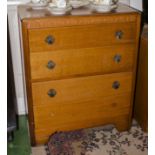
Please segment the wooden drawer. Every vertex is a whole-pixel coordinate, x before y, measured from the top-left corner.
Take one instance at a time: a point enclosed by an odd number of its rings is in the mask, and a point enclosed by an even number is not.
[[[32,83],[33,107],[34,106],[46,106],[57,105],[62,104],[60,105],[67,104],[73,104],[78,103],[78,104],[86,102],[91,102],[100,97],[105,97],[111,95],[117,95],[121,93],[130,92],[131,90],[132,76],[132,72],[126,72],[124,73],[118,73],[102,75],[90,76],[77,78],[69,79],[58,80],[42,82],[38,82]]]
[[[82,26],[62,27],[57,28],[37,29],[32,29],[28,30],[29,38],[29,42],[30,52],[51,51],[55,50],[68,49],[72,48],[73,49],[81,48],[94,47],[119,43],[125,43],[134,42],[136,39],[136,23],[109,23],[107,24],[92,25]]]
[[[130,109],[131,88],[132,78],[132,72],[126,72],[124,73],[119,73],[104,75],[93,76],[62,80],[58,80],[47,82],[38,82],[32,84],[33,102],[34,103],[33,107],[34,115],[35,129],[36,135],[45,136],[49,135],[53,132],[57,131],[70,130],[96,125],[107,123],[114,122],[113,118],[122,115],[129,115]],[[52,89],[56,90],[56,95],[49,96],[48,91]],[[118,81],[120,85],[117,85],[116,81]],[[106,123],[106,119],[110,121]]]
[[[69,101],[65,103],[51,103],[50,105],[46,106],[47,105],[41,106],[36,106],[34,107],[35,129],[37,130],[46,128],[46,126],[48,126],[56,131],[61,129],[57,129],[59,125],[60,126],[65,127],[65,126],[69,128],[70,124],[73,124],[77,126],[80,121],[84,121],[84,122],[96,119],[108,117],[113,117],[115,116],[129,114],[130,106],[130,100],[131,94],[130,92],[126,93],[126,92],[122,94],[104,97],[100,96],[100,97],[93,96],[88,99],[80,99],[80,96],[78,101]],[[49,124],[47,123],[50,122]]]
[[[33,53],[32,52],[30,56],[31,68],[31,77],[33,80],[42,79],[53,79],[69,77],[84,75],[107,73],[117,72],[128,71],[132,71],[134,58],[135,54],[135,45],[133,44],[122,45],[108,46],[97,48],[91,48],[64,50],[48,52]]]

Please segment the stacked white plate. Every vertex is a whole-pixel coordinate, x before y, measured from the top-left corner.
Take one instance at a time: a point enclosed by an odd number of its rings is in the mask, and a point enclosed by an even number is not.
[[[95,11],[98,12],[102,13],[105,12],[109,12],[117,8],[117,4],[106,5],[100,4],[92,4],[94,3],[90,4],[90,8]]]
[[[69,5],[68,5],[65,7],[58,7],[54,4],[53,3],[49,3],[49,5],[48,9],[52,14],[57,15],[63,15],[70,12],[72,9],[73,8]]]
[[[49,4],[47,2],[41,3],[32,3],[32,2],[28,4],[30,7],[33,7],[31,8],[36,10],[39,9],[43,9]]]
[[[91,2],[88,0],[70,0],[69,2],[73,8],[78,8],[86,6]]]
[[[90,8],[91,9],[94,11],[102,13],[107,12],[109,12],[117,8],[118,4],[118,0],[110,0],[108,1],[101,1],[103,2],[97,1],[91,1],[90,6],[89,4]]]

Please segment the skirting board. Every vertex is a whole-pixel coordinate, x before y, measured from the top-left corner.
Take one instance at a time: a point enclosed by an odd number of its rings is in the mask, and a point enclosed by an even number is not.
[[[17,114],[19,115],[23,115],[27,114],[27,107],[25,106],[25,102],[24,98],[17,98]]]

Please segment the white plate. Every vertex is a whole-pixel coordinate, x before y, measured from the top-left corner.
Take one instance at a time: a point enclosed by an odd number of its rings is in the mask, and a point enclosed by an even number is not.
[[[52,7],[48,7],[48,9],[52,14],[57,15],[63,15],[67,13],[72,10],[72,7],[70,6],[65,7],[67,8],[59,8],[54,6]]]
[[[28,4],[31,8],[32,6],[32,9],[44,9],[46,7],[48,3],[30,3]]]
[[[56,4],[51,2],[51,3],[48,4],[50,8],[51,7],[56,7]]]
[[[117,8],[117,4],[109,5],[93,4],[93,2],[90,6],[91,9],[98,12],[102,13],[107,12],[111,12],[109,11],[113,10]]]
[[[73,8],[77,8],[85,6],[89,4],[91,2],[87,1],[89,0],[81,1],[72,0],[69,2]]]

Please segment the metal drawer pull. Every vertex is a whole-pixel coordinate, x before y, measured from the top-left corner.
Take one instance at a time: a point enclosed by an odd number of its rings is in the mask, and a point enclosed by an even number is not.
[[[49,60],[47,64],[47,68],[49,69],[53,69],[56,65],[53,61]]]
[[[123,32],[121,31],[117,31],[115,34],[116,38],[118,39],[122,39],[123,35]]]
[[[47,94],[48,94],[49,97],[53,97],[56,96],[57,92],[53,89],[50,89]]]
[[[114,61],[117,63],[119,63],[121,60],[121,55],[116,54],[114,57]]]
[[[50,45],[54,43],[55,40],[53,36],[50,35],[46,37],[45,42]]]
[[[120,86],[120,85],[119,81],[114,81],[112,85],[112,86],[114,89],[118,89]]]

